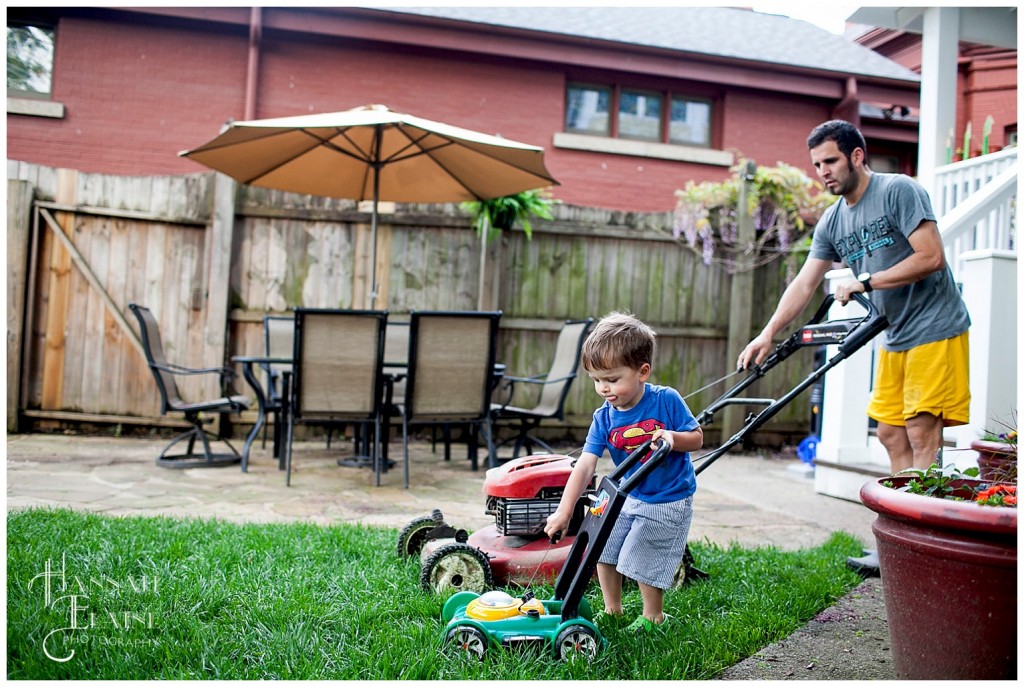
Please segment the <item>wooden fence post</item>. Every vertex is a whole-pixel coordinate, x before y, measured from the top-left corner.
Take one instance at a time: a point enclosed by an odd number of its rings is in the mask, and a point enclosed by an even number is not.
[[[28,260],[32,207],[34,188],[29,182],[21,180],[8,180],[7,237],[7,432],[14,433],[20,429],[18,425],[21,383],[22,347],[24,331]]]
[[[67,310],[72,262],[70,252],[55,242],[48,268],[49,285],[44,347],[41,401],[41,410],[57,410],[62,409],[65,357]],[[78,173],[76,169],[57,169],[57,186],[55,200],[64,205],[76,204]],[[75,217],[72,213],[60,212],[55,216],[67,236],[73,235]]]
[[[206,242],[207,272],[205,351],[204,366],[211,367],[226,365],[228,318],[230,307],[230,282],[231,256],[236,207],[236,182],[224,174],[214,173],[213,215]],[[220,393],[220,388],[205,390],[207,394]],[[215,431],[221,431],[217,417]]]
[[[751,338],[753,286],[752,256],[742,255],[737,258],[736,270],[732,276],[729,306],[730,311],[726,357],[727,372],[733,370],[739,355]],[[740,178],[737,208],[737,246],[745,248],[753,244],[755,236],[752,216],[748,207],[748,195],[756,170],[756,165],[752,160],[748,160]],[[742,427],[746,415],[750,409],[740,405],[729,405],[723,410],[722,431],[722,442],[731,437]]]

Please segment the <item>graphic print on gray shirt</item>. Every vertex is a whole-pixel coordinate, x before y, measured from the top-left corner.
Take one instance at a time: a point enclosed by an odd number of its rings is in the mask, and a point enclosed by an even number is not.
[[[883,271],[914,253],[907,237],[923,222],[935,219],[927,193],[916,181],[902,174],[872,173],[867,189],[854,207],[849,207],[843,198],[826,210],[814,231],[810,257],[846,264],[856,274]],[[943,269],[907,286],[872,291],[868,296],[890,322],[883,345],[887,350],[900,351],[959,335],[968,329],[971,320],[947,264]]]

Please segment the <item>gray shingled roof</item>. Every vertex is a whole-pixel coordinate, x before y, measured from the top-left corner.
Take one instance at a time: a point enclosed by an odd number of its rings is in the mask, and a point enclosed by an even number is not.
[[[723,7],[376,7],[376,10],[396,12],[575,36],[767,63],[914,82],[920,82],[919,75],[865,47],[807,22],[782,16]]]

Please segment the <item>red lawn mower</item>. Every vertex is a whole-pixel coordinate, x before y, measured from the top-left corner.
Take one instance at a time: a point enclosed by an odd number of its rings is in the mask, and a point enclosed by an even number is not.
[[[567,535],[552,545],[542,531],[548,517],[557,507],[576,459],[568,455],[537,455],[522,457],[487,471],[483,485],[487,514],[495,516],[495,523],[471,535],[444,522],[442,511],[436,509],[431,516],[414,519],[399,533],[397,549],[400,556],[420,555],[422,588],[446,596],[454,592],[469,591],[481,594],[497,585],[529,585],[536,577],[545,582],[554,580],[566,563],[567,557],[589,507],[594,507],[596,476],[576,504]],[[868,312],[861,318],[821,323],[834,299],[829,294],[810,321],[777,346],[771,355],[696,417],[701,426],[709,424],[715,412],[730,404],[766,406],[758,413],[749,415],[743,428],[716,449],[694,460],[697,475],[762,425],[838,363],[856,351],[888,326],[888,322],[861,293],[853,296]],[[741,398],[737,395],[801,347],[817,347],[836,343],[840,350],[780,399]],[[688,546],[676,577],[677,586],[708,577],[696,567]],[[637,449],[650,437],[650,431],[631,438],[626,451]]]

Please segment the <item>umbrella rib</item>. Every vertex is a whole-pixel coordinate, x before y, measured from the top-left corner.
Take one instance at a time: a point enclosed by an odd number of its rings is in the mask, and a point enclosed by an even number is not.
[[[346,134],[347,129],[336,129],[338,133],[344,136],[362,156],[355,154],[332,143],[330,139],[319,136],[304,127],[287,133],[299,132],[312,139],[314,145],[308,147],[264,170],[259,173],[244,180],[243,183],[250,184],[262,177],[275,171],[304,155],[319,146],[324,146],[338,153],[345,155],[361,162],[373,164],[368,154],[360,148],[358,144]],[[259,138],[266,138],[284,132],[277,132],[271,135]]]
[[[456,140],[434,131],[424,131],[422,135],[416,138],[411,137],[401,126],[396,129],[409,140],[409,144],[404,147],[388,158],[384,163],[392,163],[423,155],[427,155],[452,179],[468,192],[478,199],[483,197],[469,186],[466,181],[456,175],[439,160],[431,155],[436,151],[452,145],[462,145]],[[524,167],[490,155],[485,155],[490,159],[501,164],[538,177],[553,183],[554,179],[540,175],[535,172]],[[418,146],[422,140],[430,136],[435,136],[445,141],[431,148],[419,147],[413,153],[402,157],[398,156],[412,147]]]

